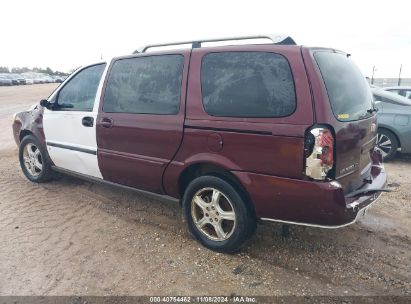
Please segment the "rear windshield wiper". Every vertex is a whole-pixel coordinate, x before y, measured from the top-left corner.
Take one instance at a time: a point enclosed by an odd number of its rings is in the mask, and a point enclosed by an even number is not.
[[[367,109],[365,113],[361,115],[360,115],[358,119],[362,119],[367,118],[372,116],[374,112],[378,112],[378,109],[377,108],[373,108],[371,109]]]
[[[367,113],[373,114],[371,113],[378,112],[378,108],[371,108],[373,109],[369,109],[368,108]]]

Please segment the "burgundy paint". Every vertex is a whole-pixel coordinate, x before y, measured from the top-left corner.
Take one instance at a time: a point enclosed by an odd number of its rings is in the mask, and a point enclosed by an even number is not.
[[[104,179],[109,181],[179,198],[179,180],[182,172],[194,164],[212,164],[231,172],[249,195],[258,217],[313,224],[334,226],[349,223],[355,218],[357,211],[346,207],[356,199],[345,197],[345,193],[358,189],[368,189],[382,187],[386,181],[386,175],[381,168],[382,157],[374,148],[375,131],[371,131],[371,125],[376,122],[376,117],[354,122],[340,122],[333,115],[324,84],[312,54],[316,50],[295,46],[260,45],[256,46],[235,46],[194,49],[190,58],[190,51],[161,52],[156,54],[181,54],[185,57],[180,112],[176,115],[162,115],[103,113],[102,108],[104,101],[104,83],[97,123],[98,160]],[[288,59],[294,78],[297,101],[296,111],[287,118],[227,118],[208,116],[202,105],[200,69],[202,57],[208,53],[221,51],[257,51],[274,52],[282,55]],[[303,174],[303,151],[305,130],[316,123],[331,125],[335,131],[337,144],[335,148],[337,180],[343,187],[339,187],[334,183],[309,181]],[[42,107],[31,112],[21,112],[13,125],[15,141],[19,143],[20,132],[24,130],[30,131],[45,145],[44,133],[42,127]],[[364,195],[356,198],[360,209],[373,201],[373,195]],[[358,164],[354,172],[344,176],[339,172],[357,160]],[[122,57],[126,58],[155,55],[155,52]],[[364,182],[364,177],[372,177],[371,184]],[[367,166],[371,159],[373,166]]]
[[[162,194],[162,177],[164,170],[176,153],[182,141],[185,104],[185,96],[189,62],[190,58],[190,50],[182,52],[168,52],[168,54],[180,54],[184,56],[184,64],[182,82],[180,112],[176,115],[127,114],[123,113],[104,113],[103,109],[104,99],[104,88],[101,96],[100,107],[96,127],[98,150],[98,159],[101,172],[105,180]],[[120,57],[129,58],[145,56],[151,56],[152,53]],[[104,126],[105,121],[111,120],[111,127]],[[109,68],[107,75],[111,72]]]
[[[228,46],[222,47],[194,49],[191,57],[189,82],[187,96],[187,118],[193,121],[200,120],[206,120],[209,127],[217,126],[222,124],[225,128],[229,128],[239,122],[242,122],[240,130],[248,129],[255,130],[262,127],[256,126],[250,123],[262,124],[266,123],[265,128],[276,134],[275,128],[272,128],[272,124],[301,125],[310,125],[313,121],[313,110],[311,104],[311,99],[310,90],[301,55],[299,46],[248,45],[246,46]],[[289,62],[292,72],[295,84],[298,105],[295,113],[288,117],[276,118],[249,118],[227,117],[217,117],[208,115],[205,111],[203,106],[201,92],[201,61],[205,54],[216,52],[221,52],[223,51],[254,51],[273,52],[284,56]],[[295,134],[287,134],[291,136],[295,136]]]
[[[371,161],[371,154],[375,145],[377,133],[377,128],[371,131],[371,125],[377,123],[377,119],[376,115],[367,119],[350,122],[342,122],[336,119],[332,111],[331,105],[328,99],[327,92],[318,67],[314,59],[313,54],[315,51],[324,50],[319,48],[313,49],[302,48],[302,52],[311,84],[314,101],[315,102],[316,116],[317,121],[332,126],[336,135],[336,149],[335,153],[336,157],[336,180],[343,185],[346,193],[353,191],[364,185],[364,178],[370,174],[371,167],[368,165]],[[357,164],[351,174],[342,173],[342,170],[353,164]]]
[[[212,133],[208,136],[207,140],[207,144],[208,148],[211,152],[220,152],[223,148],[224,141],[221,135],[217,133]]]
[[[318,182],[284,178],[273,176],[244,172],[233,171],[233,173],[241,182],[245,187],[250,195],[257,215],[259,217],[269,218],[295,222],[329,226],[337,226],[352,222],[355,218],[358,210],[373,202],[374,194],[363,195],[357,199],[344,197],[344,190],[333,185],[329,182]],[[381,171],[374,177],[372,185],[366,184],[362,189],[382,188],[386,181],[386,173]],[[346,207],[352,201],[357,200],[359,204],[356,210]],[[375,166],[381,163],[374,162]]]
[[[38,105],[31,111],[27,111],[18,113],[15,121],[14,121],[12,126],[13,130],[13,134],[16,144],[19,145],[21,140],[20,138],[21,132],[26,131],[33,134],[40,142],[45,148],[46,144],[45,137],[43,127],[43,116],[44,108]]]
[[[167,194],[179,198],[179,178],[184,169],[195,164],[212,164],[227,170],[235,170],[253,172],[292,178],[303,178],[303,154],[305,130],[313,124],[313,110],[309,85],[299,47],[295,46],[283,46],[262,45],[258,46],[235,46],[212,48],[194,49],[191,58],[187,97],[187,109],[183,142],[176,156],[167,169],[164,175],[163,182]],[[221,51],[258,51],[273,52],[283,55],[289,62],[294,79],[297,101],[296,111],[288,117],[278,118],[248,118],[214,117],[207,114],[203,107],[201,92],[201,60],[207,53]],[[207,139],[213,133],[217,133],[223,138],[223,146],[220,152],[209,153]]]

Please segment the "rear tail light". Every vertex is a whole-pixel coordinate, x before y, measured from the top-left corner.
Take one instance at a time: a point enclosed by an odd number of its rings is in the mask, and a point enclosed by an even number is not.
[[[330,129],[326,127],[315,127],[308,130],[306,133],[304,145],[305,163],[305,174],[309,177],[318,180],[324,180],[327,178],[332,178],[334,163],[334,136]]]

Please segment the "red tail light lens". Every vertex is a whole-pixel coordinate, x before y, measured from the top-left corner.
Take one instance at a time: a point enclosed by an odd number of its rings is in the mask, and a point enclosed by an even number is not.
[[[330,174],[334,166],[334,138],[333,134],[330,129],[323,127],[316,127],[309,130],[306,134],[304,151],[306,159],[305,160],[305,173],[307,176],[317,180],[323,180],[330,176]]]

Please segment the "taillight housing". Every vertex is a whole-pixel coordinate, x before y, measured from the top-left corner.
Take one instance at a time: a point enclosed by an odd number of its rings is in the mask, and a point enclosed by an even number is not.
[[[334,134],[330,128],[325,126],[315,126],[306,131],[304,144],[305,164],[305,175],[316,180],[324,180],[333,178],[334,172],[334,153],[335,141]]]

